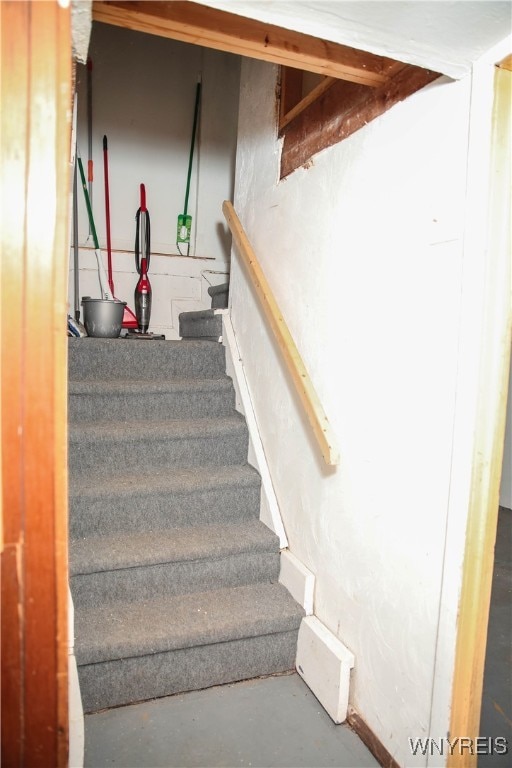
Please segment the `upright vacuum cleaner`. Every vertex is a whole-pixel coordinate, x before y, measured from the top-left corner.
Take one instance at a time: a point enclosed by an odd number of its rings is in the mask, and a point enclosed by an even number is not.
[[[165,335],[155,334],[149,331],[152,300],[152,290],[148,275],[150,260],[150,217],[147,208],[145,186],[141,182],[140,187],[140,206],[137,212],[136,217],[135,258],[136,267],[139,277],[134,294],[135,312],[137,320],[138,328],[127,333],[126,338],[150,339],[159,340],[165,339]]]

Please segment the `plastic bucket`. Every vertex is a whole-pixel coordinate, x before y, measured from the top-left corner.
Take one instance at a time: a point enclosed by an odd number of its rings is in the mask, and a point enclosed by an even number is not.
[[[94,299],[87,297],[83,297],[81,302],[84,309],[84,323],[88,336],[103,338],[118,338],[121,331],[124,312],[126,302],[115,300]]]

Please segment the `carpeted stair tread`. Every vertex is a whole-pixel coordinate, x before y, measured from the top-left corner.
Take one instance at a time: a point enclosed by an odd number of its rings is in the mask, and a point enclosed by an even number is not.
[[[71,482],[77,477],[90,473],[111,477],[118,473],[135,472],[142,468],[167,468],[170,473],[175,466],[204,466],[241,464],[247,462],[248,434],[245,419],[234,410],[230,416],[219,416],[215,418],[169,419],[158,421],[145,420],[87,421],[71,423],[69,427],[69,470]]]
[[[218,418],[209,418],[162,421],[148,425],[146,420],[130,420],[123,422],[112,423],[104,422],[86,422],[75,425],[71,424],[69,428],[69,437],[71,449],[75,443],[111,442],[120,442],[125,443],[138,442],[142,439],[151,440],[176,439],[193,437],[216,437],[221,438],[225,435],[247,431],[245,421],[241,415],[234,411],[231,415]]]
[[[155,532],[120,534],[113,536],[92,537],[71,541],[70,546],[70,575],[86,574],[165,563],[182,562],[186,561],[191,562],[204,559],[219,559],[234,555],[263,552],[277,552],[279,546],[278,537],[258,520],[248,520],[241,523],[226,525],[195,526],[191,528],[177,528]]]
[[[99,710],[206,688],[269,675],[273,675],[293,670],[295,665],[297,638],[297,628],[290,631],[264,635],[256,635],[246,638],[147,655],[83,665],[79,667],[80,684],[84,712],[91,713]]]
[[[222,345],[213,345],[202,340],[170,341],[128,341],[124,339],[106,339],[86,337],[87,338],[70,338],[68,344],[68,363],[69,379],[74,380],[82,379],[95,380],[100,377],[140,378],[146,380],[168,376],[192,377],[225,374],[225,351]]]
[[[213,417],[228,415],[233,412],[235,404],[235,392],[231,379],[225,376],[188,378],[177,377],[157,378],[149,380],[135,379],[110,378],[93,381],[69,381],[69,416],[71,423],[91,421],[125,422],[134,418],[153,422],[167,420]]]
[[[229,282],[224,283],[211,286],[206,290],[208,290],[208,294],[212,297],[219,294],[223,293],[227,293],[229,288]]]
[[[137,395],[142,398],[148,394],[158,394],[175,393],[191,391],[206,393],[212,390],[221,389],[230,392],[232,385],[232,380],[226,375],[219,375],[214,377],[188,378],[170,377],[166,378],[146,380],[138,379],[105,379],[93,381],[81,380],[69,380],[69,394],[74,395],[132,394]]]
[[[222,315],[213,309],[207,309],[205,310],[189,311],[180,313],[179,318],[179,333],[183,340],[200,339],[219,339],[222,334]]]
[[[206,309],[191,311],[182,312],[181,315],[186,318],[192,320],[199,320],[210,319],[216,317],[222,318],[222,314],[216,314],[214,309],[208,308]]]
[[[242,464],[247,463],[248,431],[242,415],[232,410],[231,416],[221,415],[214,418],[207,418],[151,420],[80,421],[69,424],[69,472],[72,483],[77,476],[89,474],[108,476],[138,471],[143,468],[154,470],[166,468],[170,473],[177,466],[203,466],[206,472],[208,466]]]
[[[212,309],[221,308],[227,308],[229,301],[229,281],[224,283],[208,287],[208,293],[211,298],[211,305]]]
[[[78,664],[82,665],[213,644],[261,635],[269,635],[298,629],[304,612],[282,585],[267,583],[173,596],[162,599],[140,602],[126,602],[98,606],[80,610],[75,617],[75,651]]]
[[[89,473],[85,476],[76,476],[70,488],[70,498],[88,498],[90,501],[116,495],[130,498],[134,496],[149,496],[162,491],[171,494],[192,494],[196,492],[229,487],[234,484],[240,487],[259,487],[261,480],[257,471],[250,464],[239,464],[241,465],[211,466],[206,473],[203,467],[185,467],[161,468],[149,471],[141,468],[134,472],[120,473],[110,477]]]
[[[207,471],[202,467],[168,467],[150,470],[139,467],[128,473],[122,466],[113,474],[102,476],[92,471],[76,473],[70,485],[70,537],[77,538],[92,535],[111,535],[122,532],[166,529],[170,527],[218,524],[259,518],[261,479],[257,471],[246,463],[226,465],[210,464]]]

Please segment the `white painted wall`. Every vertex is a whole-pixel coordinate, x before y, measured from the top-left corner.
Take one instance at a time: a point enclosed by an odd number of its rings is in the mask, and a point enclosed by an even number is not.
[[[401,765],[425,765],[426,757],[410,758],[407,738],[429,734],[443,573],[451,556],[457,591],[464,541],[447,553],[444,549],[450,499],[450,478],[457,375],[470,97],[470,77],[457,83],[441,78],[334,147],[318,154],[309,170],[300,169],[279,183],[279,144],[276,138],[274,95],[276,67],[244,59],[242,69],[235,205],[305,362],[337,438],[342,456],[338,469],[324,467],[266,324],[237,261],[232,264],[231,314],[291,551],[316,575],[315,614],[356,656],[351,703]],[[447,634],[451,651],[455,638],[453,626]]]
[[[470,72],[472,63],[511,31],[511,5],[507,0],[468,0],[452,2],[433,0],[301,0],[274,0],[270,3],[259,0],[201,0],[201,3],[225,11],[254,19],[402,61],[431,69],[456,79]]]
[[[151,219],[151,259],[150,276],[153,292],[152,330],[166,333],[168,338],[177,338],[177,310],[196,309],[211,306],[206,287],[224,281],[229,270],[229,241],[221,210],[222,200],[232,198],[236,141],[240,58],[233,55],[101,24],[94,23],[89,51],[93,63],[93,159],[94,163],[93,208],[98,237],[106,266],[106,239],[103,152],[103,134],[108,136],[111,230],[116,294],[133,308],[133,291],[137,280],[134,263],[135,215],[139,205],[139,185],[144,182]],[[192,239],[189,258],[180,258],[176,245],[176,223],[178,214],[183,212],[196,87],[199,75],[202,79],[201,116],[194,160],[188,210],[193,216]],[[77,65],[78,118],[78,146],[87,175],[87,97],[86,66]],[[99,284],[91,270],[92,254],[80,252],[80,295],[99,296]],[[83,194],[79,187],[79,241],[81,246],[92,246]],[[73,308],[73,261],[71,257],[70,303]]]

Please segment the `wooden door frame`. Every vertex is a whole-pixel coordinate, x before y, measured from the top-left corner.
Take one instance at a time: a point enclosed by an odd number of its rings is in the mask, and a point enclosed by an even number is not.
[[[68,761],[67,510],[67,310],[71,49],[70,10],[53,1],[32,3],[4,2],[0,4],[2,37],[1,60],[2,200],[1,341],[2,513],[3,521],[2,593],[2,763],[8,766],[66,766]]]
[[[492,124],[487,146],[479,146],[483,155],[488,154],[487,180],[488,210],[481,212],[483,243],[485,254],[484,287],[482,293],[482,338],[477,376],[477,393],[475,428],[461,591],[459,605],[449,732],[452,739],[463,737],[477,738],[479,734],[487,638],[504,444],[511,351],[512,322],[510,253],[512,248],[510,232],[512,143],[511,99],[512,89],[512,72],[504,61],[502,66],[486,63],[481,64],[482,72],[475,73],[476,78],[493,79]],[[478,757],[476,750],[457,750],[448,757],[448,768],[476,768]]]

